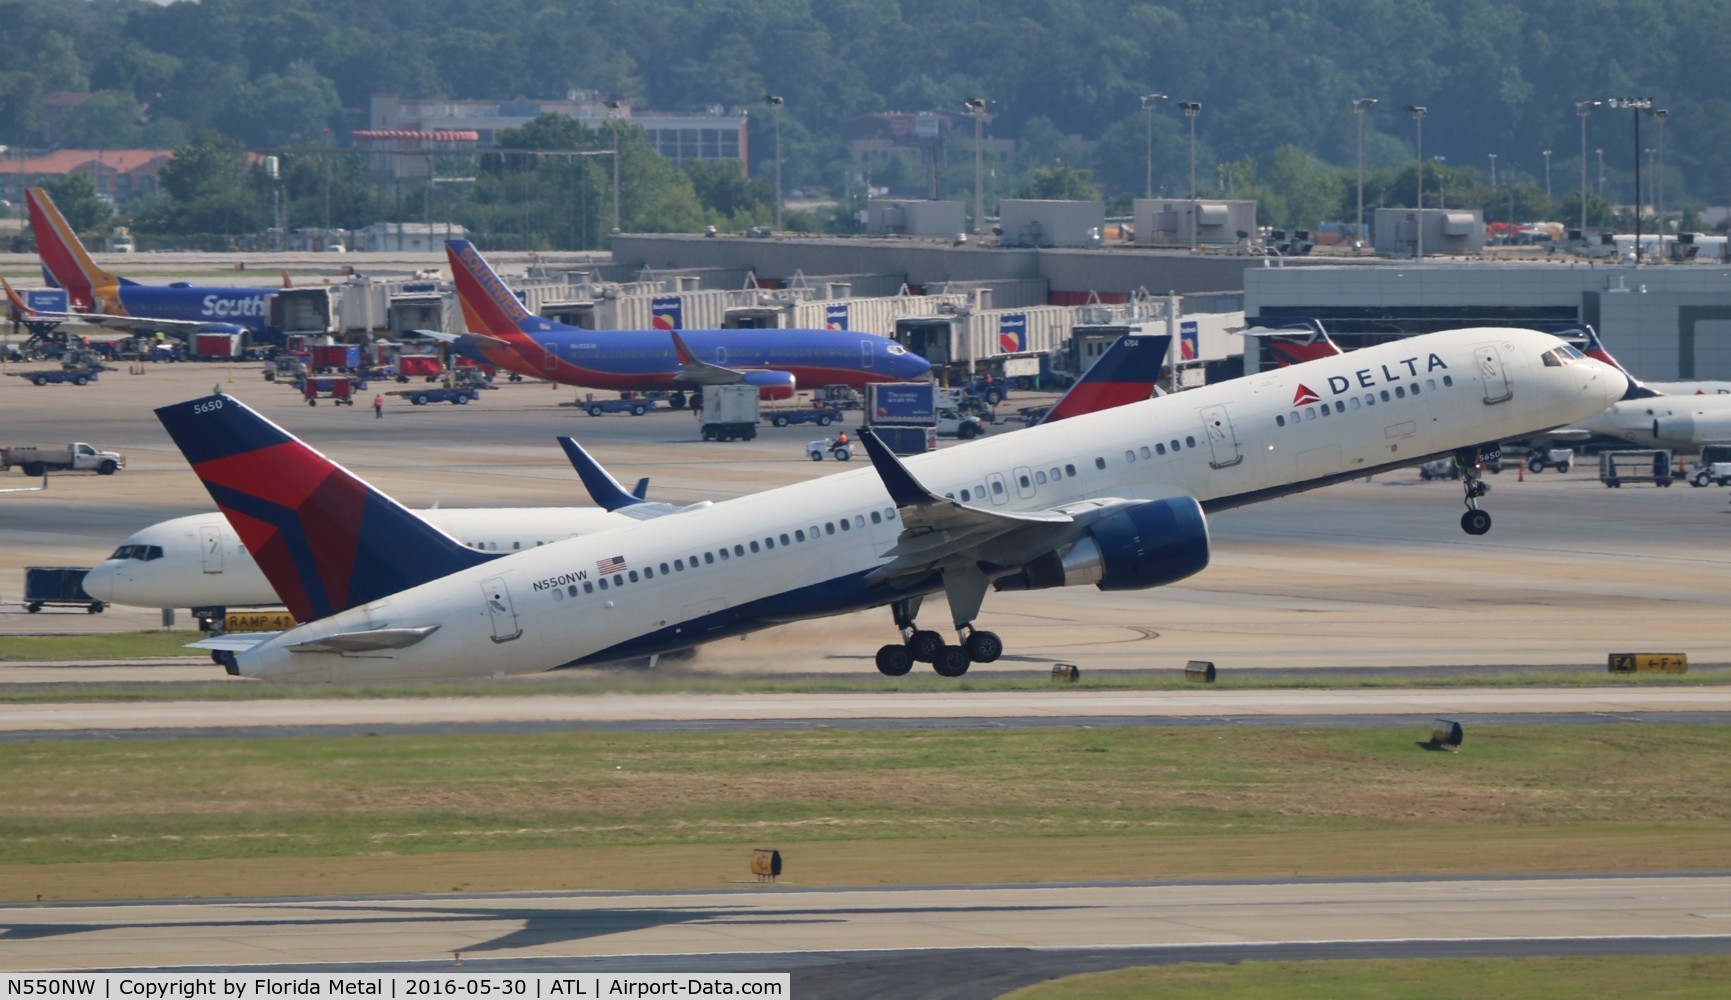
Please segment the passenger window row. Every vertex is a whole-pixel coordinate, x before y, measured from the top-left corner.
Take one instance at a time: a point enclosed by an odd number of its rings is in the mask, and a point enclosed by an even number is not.
[[[1421,395],[1421,391],[1435,391],[1439,388],[1435,378],[1426,378],[1421,389],[1421,384],[1415,380],[1411,385],[1398,385],[1393,388],[1352,396],[1344,400],[1326,401],[1284,414],[1277,414],[1275,420],[1277,426],[1282,427],[1346,412],[1376,405],[1379,400],[1384,403]],[[1453,387],[1452,375],[1443,375],[1442,387]]]

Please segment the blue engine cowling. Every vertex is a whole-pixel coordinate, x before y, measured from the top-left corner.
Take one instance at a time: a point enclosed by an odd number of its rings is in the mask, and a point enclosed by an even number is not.
[[[792,399],[796,386],[796,378],[791,372],[770,370],[745,371],[743,380],[745,384],[756,386],[760,391],[760,399],[766,401]]]
[[[1176,582],[1203,570],[1209,563],[1209,539],[1206,519],[1195,498],[1186,497],[1149,501],[1124,510],[1091,524],[1083,538],[1028,562],[1019,573],[996,581],[997,590],[1029,590],[1092,584],[1103,591],[1148,589]]]

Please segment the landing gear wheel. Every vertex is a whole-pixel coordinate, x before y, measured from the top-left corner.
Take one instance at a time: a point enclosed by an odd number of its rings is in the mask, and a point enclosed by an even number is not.
[[[1002,654],[1004,648],[1001,640],[995,633],[984,631],[973,631],[965,639],[962,647],[968,659],[974,662],[987,663],[996,661]]]
[[[1482,535],[1488,532],[1491,526],[1491,516],[1487,511],[1476,509],[1470,509],[1463,514],[1461,520],[1461,528],[1470,535]]]
[[[962,647],[945,645],[941,648],[932,662],[935,670],[940,676],[951,678],[961,677],[966,674],[970,666],[970,660]]]
[[[943,637],[939,632],[928,630],[916,630],[907,638],[906,647],[912,658],[920,662],[935,663],[937,657],[945,647]]]
[[[897,677],[905,675],[910,671],[914,661],[907,646],[902,644],[888,644],[880,647],[876,655],[876,667],[884,676]]]

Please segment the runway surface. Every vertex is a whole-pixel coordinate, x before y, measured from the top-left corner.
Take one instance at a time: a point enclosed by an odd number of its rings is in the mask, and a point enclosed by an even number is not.
[[[887,974],[899,977],[895,996],[981,997],[1079,967],[1108,967],[1229,954],[1238,959],[1330,954],[1723,953],[1731,949],[1731,873],[1680,875],[1181,882],[1124,884],[974,885],[822,890],[766,885],[706,892],[551,894],[99,904],[0,908],[0,965],[9,971],[52,969],[353,969],[418,971],[462,965],[465,971],[625,970],[792,971],[795,996],[882,996]]]
[[[1576,716],[1603,722],[1655,716],[1693,721],[1731,721],[1731,687],[1669,687],[1661,688],[1555,688],[1003,692],[867,694],[626,694],[512,697],[150,702],[34,703],[7,705],[0,714],[0,734],[22,739],[33,735],[92,736],[121,733],[159,736],[260,735],[408,728],[418,731],[498,732],[587,726],[688,728],[727,723],[739,728],[842,725],[853,726],[979,724],[1154,724],[1182,720],[1218,723],[1257,719],[1294,724],[1353,718],[1428,720],[1437,716],[1493,724],[1502,716],[1554,718]]]

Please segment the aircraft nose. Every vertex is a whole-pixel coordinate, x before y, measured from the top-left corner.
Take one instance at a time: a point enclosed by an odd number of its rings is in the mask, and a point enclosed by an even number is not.
[[[1614,367],[1607,365],[1601,365],[1600,379],[1604,389],[1604,399],[1607,406],[1620,400],[1625,396],[1631,384],[1629,378],[1621,371]]]
[[[111,561],[105,561],[87,572],[82,583],[84,591],[92,598],[108,603],[115,603],[114,596],[118,573]]]

